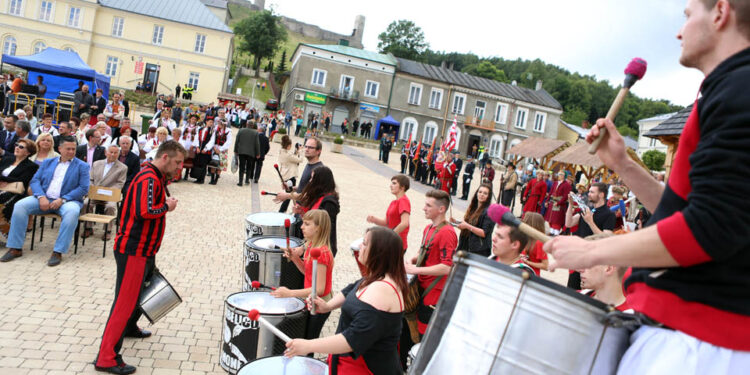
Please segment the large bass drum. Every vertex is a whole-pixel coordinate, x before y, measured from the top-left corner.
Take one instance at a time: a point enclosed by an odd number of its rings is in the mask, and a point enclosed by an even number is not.
[[[274,236],[251,237],[245,241],[244,252],[243,283],[243,291],[253,290],[251,281],[258,281],[266,287],[274,287],[284,286],[291,289],[302,289],[304,285],[304,275],[297,268],[294,263],[284,258],[281,248],[286,247],[286,237]],[[302,240],[292,237],[290,241],[290,247],[296,247],[301,246]]]
[[[291,226],[290,231],[294,228],[296,220],[294,216],[283,213],[275,212],[261,212],[248,215],[245,220],[246,238],[249,238],[257,236],[285,236],[286,232],[284,224],[286,219],[289,219]]]
[[[223,321],[223,333],[220,357],[220,364],[228,373],[235,374],[245,364],[255,359],[282,354],[285,349],[285,344],[266,328],[260,325],[258,321],[251,321],[247,315],[250,310],[257,309],[262,317],[293,339],[304,337],[307,318],[303,301],[296,298],[274,298],[268,292],[240,292],[229,295],[225,302],[225,313]]]
[[[614,374],[621,358],[628,346],[629,330],[622,327],[623,320],[629,319],[604,304],[549,281],[533,276],[528,273],[473,254],[460,252],[454,260],[454,266],[415,359],[409,370],[410,374]]]
[[[259,375],[263,374],[286,375],[328,375],[328,366],[323,362],[307,357],[296,357],[288,358],[281,356],[274,356],[253,361],[245,365],[239,370],[238,375]]]

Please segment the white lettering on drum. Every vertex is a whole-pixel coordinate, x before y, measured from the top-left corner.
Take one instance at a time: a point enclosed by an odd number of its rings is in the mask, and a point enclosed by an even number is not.
[[[232,373],[236,373],[239,368],[246,363],[244,363],[244,362],[227,354],[226,352],[222,352],[220,358],[222,364],[224,364],[225,368],[229,368],[230,369]]]
[[[247,315],[235,313],[229,309],[225,309],[225,319],[230,322],[236,325],[240,325],[246,328],[257,329],[259,326],[259,322],[250,320]]]

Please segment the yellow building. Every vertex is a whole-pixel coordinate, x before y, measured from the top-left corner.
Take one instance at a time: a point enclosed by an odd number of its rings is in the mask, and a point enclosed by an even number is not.
[[[233,49],[233,34],[230,28],[199,0],[0,0],[0,40],[3,54],[20,55],[31,55],[49,46],[77,52],[86,63],[94,69],[111,77],[111,87],[134,89],[138,83],[155,82],[155,91],[161,93],[173,92],[177,85],[194,87],[193,100],[199,102],[215,102],[217,93],[225,91]]]

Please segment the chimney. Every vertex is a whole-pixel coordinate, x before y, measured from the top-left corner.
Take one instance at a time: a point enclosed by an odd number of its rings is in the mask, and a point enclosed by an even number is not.
[[[447,64],[445,60],[442,60],[441,63],[440,67],[442,68],[446,68],[447,66]]]
[[[589,121],[587,120],[583,120],[581,127],[584,129],[589,129],[590,125]]]
[[[537,91],[542,90],[543,86],[543,81],[541,80],[537,80],[535,90]]]
[[[448,66],[448,69],[453,70],[454,68],[454,62],[450,62]]]
[[[511,83],[512,86],[517,86],[517,81],[515,80],[514,79]]]

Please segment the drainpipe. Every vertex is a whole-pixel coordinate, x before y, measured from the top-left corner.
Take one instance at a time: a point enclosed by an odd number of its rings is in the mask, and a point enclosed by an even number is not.
[[[391,85],[389,92],[388,102],[387,107],[387,111],[386,116],[390,115],[391,101],[394,85],[396,75],[397,67],[394,67],[394,72],[392,76],[392,80]]]

